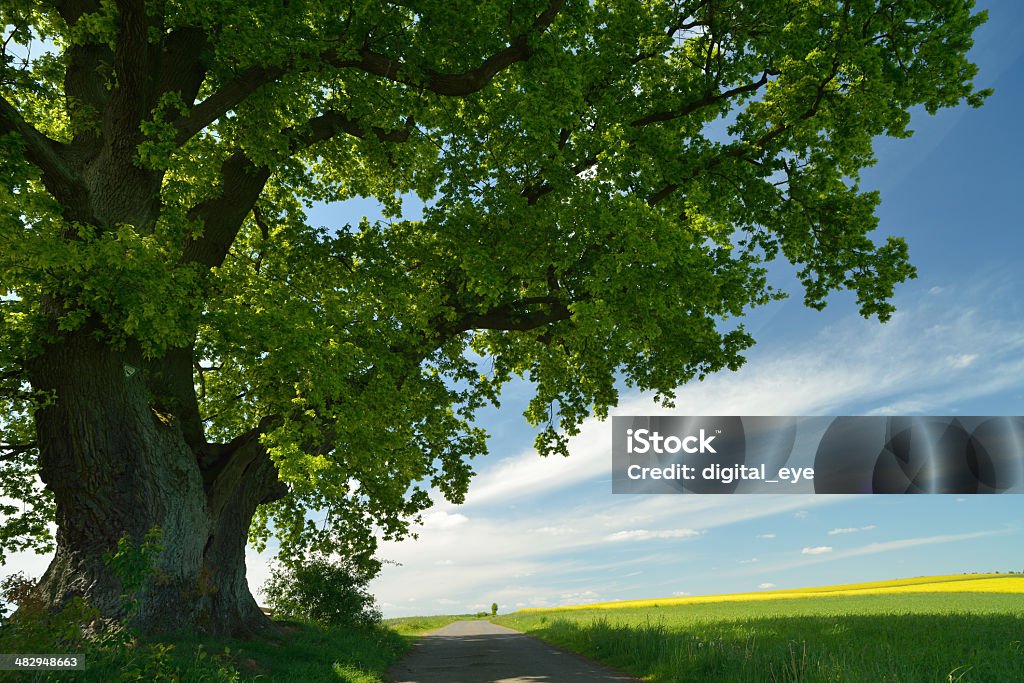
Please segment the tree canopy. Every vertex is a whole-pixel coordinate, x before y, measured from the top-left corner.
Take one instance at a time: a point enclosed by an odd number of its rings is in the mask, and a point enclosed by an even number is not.
[[[606,415],[624,384],[670,400],[676,387],[722,369],[737,369],[753,340],[738,320],[744,312],[784,294],[769,287],[764,265],[780,257],[796,265],[806,304],[819,309],[833,290],[852,290],[864,316],[889,317],[894,286],[914,275],[902,239],[872,240],[878,195],[857,186],[877,136],[907,137],[910,111],[982,103],[966,53],[983,18],[968,0],[473,0],[330,1],[306,0],[3,0],[0,4],[0,475],[4,496],[26,503],[0,506],[0,548],[44,546],[54,512],[51,494],[34,484],[41,460],[37,414],[61,396],[33,379],[33,369],[75,334],[123,352],[125,382],[144,382],[150,413],[192,449],[208,493],[217,490],[225,471],[252,463],[227,457],[256,442],[270,455],[281,488],[257,509],[250,538],[261,543],[276,533],[286,553],[372,550],[372,530],[401,536],[435,490],[461,501],[471,477],[470,459],[487,449],[473,415],[516,376],[535,387],[525,418],[538,427],[539,452],[560,454],[584,417]],[[311,205],[375,196],[385,206],[386,220],[316,226],[308,218]],[[423,202],[422,216],[407,211],[413,194]]]

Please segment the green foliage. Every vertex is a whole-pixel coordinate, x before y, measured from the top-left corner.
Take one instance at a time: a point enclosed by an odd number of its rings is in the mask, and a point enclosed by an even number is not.
[[[61,340],[87,333],[159,367],[170,350],[188,349],[193,361],[174,384],[199,403],[193,430],[219,445],[268,424],[260,436],[290,494],[257,510],[251,539],[260,546],[276,533],[283,553],[372,554],[376,528],[387,539],[404,535],[435,492],[461,502],[487,438],[473,418],[515,376],[536,388],[524,417],[537,428],[540,453],[563,453],[587,415],[606,416],[623,387],[640,388],[671,404],[677,386],[739,365],[754,340],[737,320],[750,309],[786,295],[767,285],[766,264],[779,258],[794,264],[806,304],[819,309],[836,290],[852,290],[863,315],[888,319],[894,287],[915,275],[903,240],[876,231],[878,195],[857,185],[877,136],[907,137],[911,110],[982,104],[967,51],[984,16],[967,0],[918,2],[743,0],[427,0],[418,3],[208,2],[147,3],[143,16],[108,0],[91,4],[12,2],[0,8],[0,462],[0,481],[25,511],[0,510],[0,541],[44,549],[53,501],[37,490],[30,368]],[[390,219],[319,227],[306,214],[310,204],[374,196]],[[402,197],[414,192],[427,204],[420,217],[403,210]],[[309,510],[325,511],[325,524],[312,524]]]
[[[497,603],[492,603],[491,608],[491,616],[495,616],[497,615],[498,607]]]
[[[1024,659],[1019,637],[1024,618],[1018,594],[919,594],[834,597],[689,605],[655,608],[517,613],[500,617],[499,622],[604,662],[649,681],[666,682],[685,680],[802,682],[956,680],[956,674],[968,671],[964,680],[990,681],[1019,680],[1024,674]]]
[[[359,628],[371,627],[379,623],[382,616],[367,588],[368,583],[379,571],[379,562],[370,568],[348,561],[317,556],[287,565],[280,564],[271,568],[271,575],[261,589],[276,618],[295,619],[330,627],[348,626]]]
[[[161,542],[162,530],[155,527],[150,529],[139,543],[135,544],[126,535],[120,538],[114,551],[106,555],[105,562],[121,581],[123,608],[129,619],[137,611],[139,599],[139,591],[158,573],[157,560],[163,549]]]

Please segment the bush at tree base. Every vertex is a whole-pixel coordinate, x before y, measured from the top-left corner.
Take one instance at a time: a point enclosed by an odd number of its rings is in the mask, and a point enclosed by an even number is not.
[[[293,619],[317,623],[323,626],[347,626],[364,627],[380,623],[382,616],[366,586],[379,572],[381,564],[373,562],[366,566],[344,559],[333,559],[317,556],[304,562],[286,565],[280,564],[272,567],[270,576],[261,589],[276,618]]]

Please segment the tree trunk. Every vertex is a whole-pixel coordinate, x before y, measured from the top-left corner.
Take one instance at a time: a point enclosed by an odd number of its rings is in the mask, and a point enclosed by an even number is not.
[[[281,493],[273,465],[254,437],[234,451],[250,451],[240,460],[221,456],[217,476],[206,476],[176,417],[160,408],[151,388],[141,353],[113,350],[86,330],[80,330],[47,348],[30,369],[34,388],[53,397],[36,415],[41,477],[56,496],[57,552],[36,590],[50,607],[59,607],[73,596],[82,596],[106,617],[124,618],[123,584],[104,559],[125,535],[136,545],[153,526],[161,528],[163,549],[156,558],[156,571],[139,593],[133,624],[147,634],[192,630],[221,635],[245,635],[270,625],[249,591],[245,575],[244,550],[251,520],[258,503]]]

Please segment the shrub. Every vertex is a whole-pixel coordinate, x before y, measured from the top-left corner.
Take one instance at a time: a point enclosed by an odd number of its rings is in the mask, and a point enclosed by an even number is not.
[[[380,562],[369,562],[368,566],[345,560],[333,560],[318,555],[299,563],[286,565],[278,564],[272,567],[270,577],[261,588],[275,617],[305,621],[327,626],[346,626],[365,627],[380,623],[382,616],[367,588],[369,581],[379,573]]]

